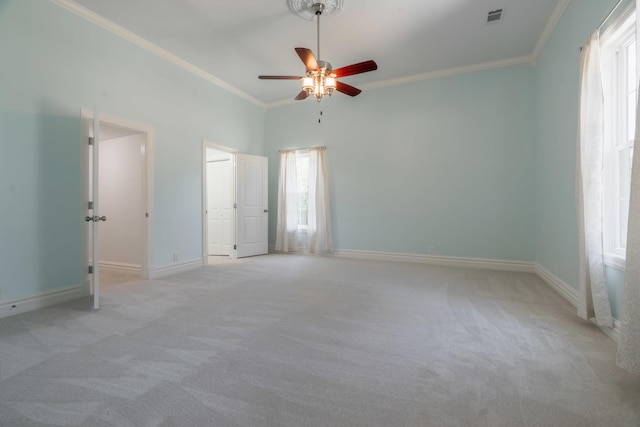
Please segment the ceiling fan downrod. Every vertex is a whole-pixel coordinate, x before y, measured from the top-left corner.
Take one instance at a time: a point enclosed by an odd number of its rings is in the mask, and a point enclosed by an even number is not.
[[[318,29],[317,32],[318,50],[317,49],[318,55],[318,59],[320,59],[320,17],[324,11],[324,3],[314,3],[311,7],[316,15],[316,20]]]
[[[325,9],[325,5],[322,3],[315,3],[312,7],[316,16],[317,24],[317,58],[319,59],[321,58],[320,51],[320,18],[322,14]]]

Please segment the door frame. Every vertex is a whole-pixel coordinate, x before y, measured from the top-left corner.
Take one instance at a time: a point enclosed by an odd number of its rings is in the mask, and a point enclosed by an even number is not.
[[[146,216],[146,221],[142,218],[142,252],[140,271],[141,278],[147,280],[152,275],[153,243],[153,196],[154,134],[153,127],[126,119],[101,113],[97,116],[99,123],[128,129],[143,135],[144,139],[142,146],[140,161],[141,165],[141,199],[142,211]],[[84,181],[82,199],[82,217],[86,216],[89,192],[84,189],[88,189],[89,177],[89,167],[83,154],[82,180]],[[87,286],[90,290],[90,279],[87,268],[89,264],[88,237],[88,231],[83,220],[83,265],[85,269]],[[95,114],[92,110],[82,108],[81,113],[81,120],[93,120]],[[88,142],[82,140],[82,153],[88,153]]]
[[[232,188],[234,206],[236,202],[236,154],[238,154],[238,150],[217,144],[203,139],[202,144],[201,178],[202,184],[201,214],[202,220],[202,253],[203,265],[208,265],[208,237],[207,204],[207,168],[206,153],[207,149],[225,152],[230,154],[232,163]],[[237,250],[232,248],[229,259],[237,259]],[[237,226],[236,222],[237,218],[234,218],[233,227],[232,234],[235,240]],[[236,214],[234,209],[234,217]]]

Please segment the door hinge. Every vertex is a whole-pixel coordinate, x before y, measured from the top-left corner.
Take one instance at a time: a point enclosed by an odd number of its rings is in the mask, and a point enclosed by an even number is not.
[[[93,201],[89,201],[88,204],[88,209],[92,209],[90,210],[94,209],[94,203]]]
[[[90,265],[89,267],[88,265],[88,274],[93,274],[94,271],[93,266],[94,265]]]
[[[234,250],[237,250],[237,245],[234,244]]]
[[[149,212],[145,213],[145,217],[148,218],[149,217],[149,213],[147,213]]]
[[[94,145],[94,137],[89,137],[88,140],[88,145],[90,145],[90,146]]]
[[[233,205],[234,210],[235,209],[237,209],[237,205],[235,202]]]

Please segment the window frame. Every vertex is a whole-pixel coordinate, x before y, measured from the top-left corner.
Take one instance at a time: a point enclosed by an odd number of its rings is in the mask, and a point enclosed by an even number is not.
[[[297,219],[298,223],[297,225],[297,229],[299,233],[306,233],[308,228],[308,196],[309,192],[308,185],[308,173],[309,151],[308,149],[299,149],[295,150],[296,158],[296,168],[297,188],[298,206]],[[300,174],[299,161],[306,159],[307,165],[306,174],[304,174],[305,178],[307,182],[306,192],[302,192],[300,186],[302,174]],[[307,220],[307,224],[302,224],[300,223],[302,216],[303,207],[301,201],[302,193],[306,193],[307,197],[306,216]]]
[[[629,81],[633,82],[632,92],[636,95],[633,104],[634,115],[632,119],[635,123],[635,108],[637,108],[637,64],[629,71],[629,62],[628,47],[636,43],[636,49],[633,53],[633,62],[637,62],[636,17],[635,7],[627,7],[603,33],[600,39],[604,98],[604,152],[603,175],[603,240],[605,265],[624,270],[626,258],[626,238],[622,236],[623,222],[628,222],[628,217],[623,221],[623,185],[621,178],[622,167],[620,154],[625,150],[633,150],[634,130],[629,132],[630,121],[628,98]],[[627,205],[629,195],[626,195]]]

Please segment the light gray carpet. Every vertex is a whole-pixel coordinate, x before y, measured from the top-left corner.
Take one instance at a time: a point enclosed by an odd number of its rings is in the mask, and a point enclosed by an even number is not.
[[[88,298],[0,320],[0,425],[17,426],[399,426],[640,426],[640,380],[615,367],[615,344],[599,330],[575,317],[575,309],[532,274],[460,269],[412,264],[291,255],[272,255],[218,264],[158,281],[139,281],[105,288],[100,311],[92,312]]]

